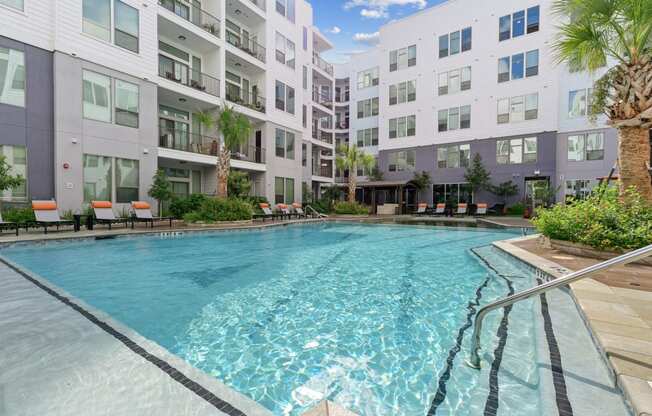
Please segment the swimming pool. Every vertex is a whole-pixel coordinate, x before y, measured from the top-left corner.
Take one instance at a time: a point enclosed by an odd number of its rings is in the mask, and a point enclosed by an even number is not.
[[[15,245],[2,250],[3,255],[139,332],[200,369],[260,403],[278,415],[298,415],[326,398],[362,415],[489,414],[550,415],[551,397],[540,358],[542,327],[538,302],[519,302],[508,312],[489,315],[483,336],[483,371],[472,370],[462,364],[468,353],[471,318],[479,305],[536,284],[532,271],[488,246],[491,242],[516,236],[506,232],[486,229],[328,224],[313,224],[252,231],[193,233],[171,238],[167,236],[127,237],[110,240],[53,242],[39,245]],[[628,414],[617,392],[604,390],[599,400],[610,394],[610,415]],[[567,332],[591,340],[570,308],[566,320]],[[590,395],[572,403],[590,415]],[[605,377],[606,368],[592,370]],[[568,299],[559,299],[555,303],[569,305]]]

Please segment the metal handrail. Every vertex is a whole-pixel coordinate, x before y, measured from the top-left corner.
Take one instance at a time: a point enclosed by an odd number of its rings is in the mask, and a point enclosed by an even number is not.
[[[319,219],[328,218],[328,215],[320,213],[314,209],[314,208],[309,205],[306,205],[305,207],[306,211],[311,210]]]
[[[471,355],[467,363],[470,367],[480,369],[480,358],[479,354],[480,344],[480,337],[484,317],[491,311],[511,305],[519,301],[535,296],[593,275],[595,273],[618,265],[622,265],[636,261],[652,255],[652,244],[648,246],[632,251],[574,272],[536,287],[531,288],[507,297],[487,305],[480,309],[475,318],[472,338]]]

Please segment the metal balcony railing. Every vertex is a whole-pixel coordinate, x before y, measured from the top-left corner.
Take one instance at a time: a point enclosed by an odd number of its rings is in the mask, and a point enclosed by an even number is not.
[[[312,169],[312,173],[314,176],[318,176],[330,178],[333,178],[333,172],[332,165],[329,164],[328,166],[324,166],[318,165],[317,166],[313,165]]]
[[[219,151],[219,140],[216,138],[193,133],[183,130],[173,130],[159,127],[159,146],[164,148],[189,152],[212,156],[217,156]]]
[[[332,144],[333,142],[333,134],[328,132],[326,132],[320,129],[313,129],[312,132],[312,137],[317,140],[324,142],[328,144]]]
[[[219,38],[220,36],[220,20],[214,16],[195,5],[187,4],[178,0],[159,0],[159,4],[168,10],[199,27],[211,34]]]
[[[319,89],[320,88],[313,88],[312,94],[312,98],[314,102],[318,103],[330,109],[332,108],[332,97],[331,95],[326,93],[322,93]]]
[[[159,76],[209,94],[214,96],[219,97],[219,79],[190,68],[189,66],[171,59],[163,55],[159,55]]]
[[[342,103],[349,102],[350,100],[350,93],[351,92],[347,91],[343,93],[336,93],[335,96],[335,101],[338,103]]]
[[[349,128],[349,123],[343,122],[339,122],[341,123],[335,123],[335,129],[342,130],[348,130]]]
[[[244,146],[239,149],[231,151],[231,159],[251,162],[264,164],[266,160],[266,153],[264,148],[253,146]]]
[[[332,76],[334,72],[333,71],[333,65],[327,62],[321,58],[318,54],[314,53],[313,56],[313,64],[327,73]]]
[[[264,63],[266,62],[266,48],[256,42],[250,38],[243,38],[242,36],[238,36],[226,30],[226,41],[230,44],[243,51]]]
[[[227,100],[236,104],[244,106],[263,113],[266,111],[265,104],[266,103],[265,98],[261,96],[256,93],[249,91],[245,91],[240,88],[232,88],[227,82],[226,98]]]

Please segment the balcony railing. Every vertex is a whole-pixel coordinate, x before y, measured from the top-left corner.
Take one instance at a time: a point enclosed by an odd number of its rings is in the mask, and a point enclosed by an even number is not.
[[[159,128],[159,146],[165,148],[195,153],[212,156],[217,156],[219,151],[219,140],[216,138],[193,133],[183,130],[172,130],[164,128]]]
[[[350,93],[351,92],[347,91],[344,93],[336,93],[335,98],[336,102],[339,103],[345,103],[350,101]]]
[[[266,5],[265,0],[248,0],[262,10],[265,11],[266,9]]]
[[[312,132],[312,137],[317,140],[319,140],[328,144],[332,144],[333,142],[333,134],[328,132],[323,131],[319,129],[313,129]]]
[[[159,4],[165,8],[186,20],[201,28],[207,32],[219,38],[220,34],[220,20],[195,5],[190,5],[177,0],[159,0]]]
[[[255,93],[249,91],[245,91],[240,88],[231,88],[227,82],[226,99],[229,101],[252,109],[264,113],[266,112],[265,103],[266,103],[265,98]]]
[[[332,178],[333,176],[333,172],[332,165],[322,166],[320,165],[322,164],[316,165],[313,164],[312,171],[312,175],[317,176]]]
[[[159,76],[209,94],[214,96],[219,97],[219,86],[220,82],[218,79],[190,68],[189,66],[166,57],[159,54]]]
[[[260,147],[252,146],[244,146],[238,150],[231,150],[231,159],[251,162],[264,164],[266,160],[266,156],[265,149]]]
[[[264,63],[266,60],[266,51],[265,47],[259,44],[250,38],[243,38],[242,36],[238,36],[226,30],[226,41],[230,44],[243,51]]]
[[[333,65],[329,63],[324,60],[317,54],[313,54],[313,64],[327,73],[332,76],[334,72],[333,71]]]
[[[319,89],[320,88],[313,88],[313,92],[312,95],[313,101],[322,105],[330,109],[332,108],[332,96],[329,94],[322,93]]]
[[[343,122],[339,122],[341,123],[335,123],[335,129],[342,130],[348,130],[349,128],[349,123]]]

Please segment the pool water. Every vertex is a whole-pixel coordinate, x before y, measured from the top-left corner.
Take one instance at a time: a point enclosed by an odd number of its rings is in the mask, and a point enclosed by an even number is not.
[[[469,322],[478,306],[535,284],[533,273],[490,248],[491,242],[517,236],[500,230],[330,224],[313,224],[262,230],[187,234],[174,238],[153,236],[97,241],[52,242],[38,246],[16,245],[2,250],[2,254],[118,320],[279,415],[299,415],[326,398],[362,415],[485,414],[489,396],[496,397],[502,415],[546,415],[546,403],[542,403],[537,362],[533,301],[517,303],[509,314],[509,341],[501,353],[502,367],[511,369],[508,376],[496,375],[501,396],[491,390],[491,367],[501,343],[497,333],[503,313],[489,314],[483,337],[483,372],[462,365],[468,354]],[[500,276],[488,268],[478,256],[488,259],[501,271]]]

